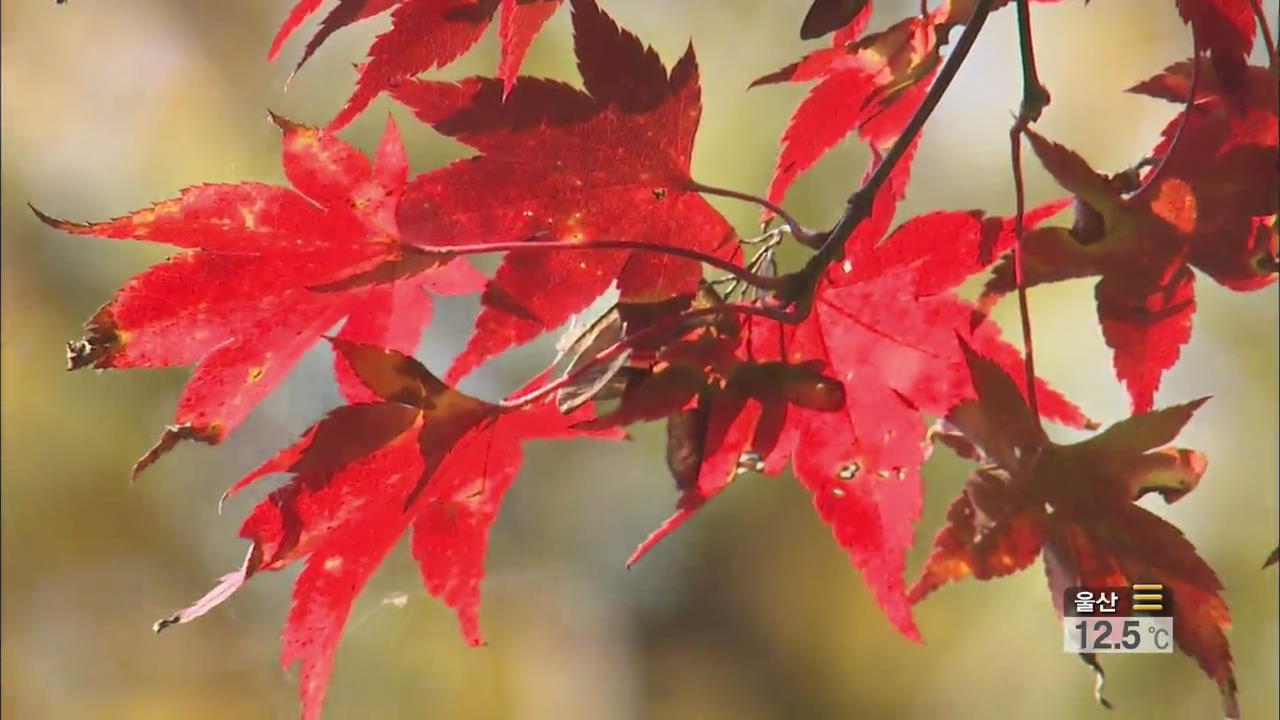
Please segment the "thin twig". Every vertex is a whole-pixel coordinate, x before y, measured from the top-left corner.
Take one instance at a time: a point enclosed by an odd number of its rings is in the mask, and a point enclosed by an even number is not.
[[[661,333],[669,331],[687,320],[726,313],[762,317],[785,323],[796,322],[784,312],[756,305],[722,304],[710,307],[692,309],[645,328],[634,334],[622,338],[567,374],[526,394],[502,400],[498,405],[506,410],[517,409],[535,402],[560,389],[579,377],[585,372],[613,358],[626,349]]]
[[[814,247],[814,237],[812,233],[801,226],[796,219],[780,206],[764,198],[747,193],[729,189],[706,185],[696,181],[692,181],[688,188],[693,191],[753,203],[770,211],[785,223],[793,236],[800,242],[810,247]]]
[[[759,275],[762,267],[771,263],[774,251],[781,243],[783,238],[781,229],[775,229],[754,240],[750,243],[760,245],[746,265],[746,270]],[[725,296],[727,297],[738,291],[741,281],[732,277],[720,279],[720,282],[729,281],[729,285],[725,292]],[[776,272],[771,271],[764,277],[776,277]]]
[[[1029,0],[1018,0],[1016,6],[1019,35],[1020,56],[1023,80],[1023,91],[1019,119],[1023,127],[1037,121],[1050,100],[1049,92],[1041,82],[1038,75],[1032,36]]]
[[[1026,380],[1026,391],[1029,410],[1039,426],[1040,422],[1037,393],[1035,382],[1036,377],[1032,329],[1023,264],[1024,217],[1025,209],[1025,196],[1021,158],[1021,141],[1024,125],[1019,119],[1010,132],[1012,171],[1014,180],[1016,205],[1014,221],[1015,244],[1013,250],[1014,277],[1019,310],[1021,330],[1024,347],[1024,365]]]
[[[1250,0],[1250,5],[1253,11],[1262,34],[1264,44],[1269,60],[1269,67],[1273,69],[1280,68],[1280,54],[1278,54],[1276,42],[1273,36],[1265,13],[1261,5],[1261,0]]]
[[[1025,219],[1025,190],[1021,157],[1021,143],[1023,131],[1042,114],[1049,101],[1049,94],[1039,79],[1036,66],[1030,19],[1029,0],[1017,0],[1017,13],[1021,62],[1023,79],[1023,95],[1019,113],[1010,132],[1011,161],[1015,192],[1015,207],[1014,224],[1015,242],[1013,252],[1014,278],[1017,295],[1024,352],[1025,377],[1028,406],[1039,427],[1041,420],[1038,405],[1032,326],[1023,267]]]
[[[859,224],[869,216],[877,193],[889,179],[895,167],[905,154],[947,90],[965,60],[994,5],[994,0],[976,0],[971,17],[921,104],[868,180],[848,200],[845,212],[829,232],[823,244],[800,270],[781,277],[789,279],[788,286],[775,295],[775,302],[784,307],[795,307],[800,318],[806,317],[812,306],[812,296],[819,280],[829,265],[843,257],[845,243]]]
[[[750,238],[739,238],[739,244],[745,246],[754,246],[773,242],[780,239],[780,235],[786,231],[778,227],[764,232],[758,236]]]
[[[1193,25],[1191,30],[1193,47],[1191,74],[1185,106],[1177,127],[1164,154],[1160,157],[1158,164],[1146,177],[1133,195],[1140,195],[1153,186],[1165,168],[1170,158],[1178,147],[1194,107],[1200,78],[1200,67],[1201,63],[1199,38]]]
[[[732,262],[693,249],[636,241],[606,239],[583,241],[525,241],[433,246],[414,245],[415,249],[425,252],[458,255],[483,254],[501,252],[518,252],[562,250],[627,250],[658,253],[691,259],[730,273],[740,280],[753,286],[768,290],[775,290],[782,286],[781,278],[758,275]]]

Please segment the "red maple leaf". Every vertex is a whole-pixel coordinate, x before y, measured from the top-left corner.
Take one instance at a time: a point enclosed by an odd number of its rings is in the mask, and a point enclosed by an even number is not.
[[[531,439],[563,438],[583,434],[569,427],[581,417],[566,416],[547,404],[512,411],[465,395],[445,385],[411,357],[394,351],[333,339],[333,345],[376,401],[339,407],[306,431],[300,440],[241,479],[226,492],[229,497],[268,474],[287,472],[293,477],[250,512],[239,533],[252,543],[245,563],[194,604],[157,623],[156,630],[194,620],[226,600],[255,574],[305,560],[305,567],[297,579],[282,639],[282,662],[285,667],[301,661],[300,691],[304,719],[319,718],[338,643],[354,600],[399,537],[412,526],[412,551],[427,591],[455,611],[465,639],[474,646],[482,642],[477,620],[489,530],[522,462],[521,442]]]
[[[1129,390],[1135,412],[1150,409],[1163,372],[1173,365],[1190,336],[1195,304],[1193,266],[1227,286],[1242,291],[1261,289],[1275,282],[1277,238],[1274,221],[1280,189],[1280,169],[1276,164],[1277,125],[1274,72],[1251,67],[1249,100],[1242,108],[1211,91],[1191,108],[1185,124],[1175,118],[1154,154],[1158,166],[1135,193],[1119,179],[1101,176],[1074,152],[1028,130],[1033,149],[1062,186],[1077,196],[1077,221],[1074,227],[1045,227],[1028,234],[1025,245],[1027,285],[1099,275],[1096,290],[1098,313],[1106,343],[1113,349],[1116,373]],[[1187,85],[1187,67],[1176,67],[1136,88],[1159,95]],[[985,306],[1013,288],[1012,264],[1006,260],[988,284]]]
[[[402,1],[403,0],[338,0],[337,5],[326,15],[316,33],[308,42],[301,57],[295,67],[295,71],[300,68],[330,35],[342,28],[364,19],[378,15]],[[298,28],[325,3],[325,0],[299,0],[289,12],[273,39],[267,55],[268,61],[274,61],[282,50],[284,45]]]
[[[917,638],[902,577],[921,503],[920,467],[927,457],[924,413],[939,415],[973,394],[956,339],[957,334],[985,349],[1010,368],[1022,368],[1020,353],[999,338],[999,329],[950,292],[965,279],[988,265],[991,258],[1013,245],[1012,223],[973,212],[942,212],[909,220],[879,246],[855,237],[849,262],[828,272],[810,316],[796,327],[753,318],[738,351],[739,362],[752,370],[743,377],[726,373],[721,392],[698,398],[694,440],[682,443],[696,448],[701,467],[686,482],[676,513],[639,547],[632,563],[747,469],[776,474],[790,461],[821,516],[862,574],[891,621],[908,637]],[[1089,423],[1076,407],[1041,383],[1038,390],[1044,415],[1078,427]],[[1055,204],[1029,214],[1030,225],[1061,208]],[[650,403],[662,392],[644,387],[636,394]],[[627,421],[655,416],[632,415]]]
[[[316,33],[308,42],[301,57],[295,67],[295,74],[333,32],[364,19],[375,16],[398,4],[401,0],[338,0],[337,5],[326,15]],[[274,37],[267,56],[268,61],[274,61],[282,50],[284,45],[296,30],[325,3],[325,0],[299,0],[289,13]]]
[[[688,169],[701,109],[697,65],[691,46],[668,74],[656,53],[617,25],[590,0],[573,1],[574,41],[586,92],[549,80],[520,77],[504,101],[499,80],[475,77],[458,83],[407,81],[395,88],[393,95],[438,130],[479,150],[480,154],[415,178],[408,187],[398,216],[406,241],[434,248],[472,242],[561,241],[587,243],[599,239],[620,239],[732,258],[738,254],[737,236],[726,220],[695,191]],[[488,358],[556,327],[601,295],[616,279],[623,302],[651,302],[694,293],[703,274],[698,262],[665,254],[623,250],[509,253],[486,289],[474,336],[447,376],[452,383]]]
[[[473,46],[485,32],[495,12],[501,7],[499,30],[502,52],[497,76],[503,80],[505,92],[510,92],[527,50],[541,27],[559,7],[561,0],[339,0],[308,44],[297,66],[301,67],[330,35],[343,27],[393,8],[391,29],[378,37],[370,47],[367,62],[361,66],[355,91],[329,127],[333,131],[348,125],[379,94],[394,87],[400,81],[430,69],[447,65]],[[287,39],[307,17],[319,9],[322,0],[300,0],[281,27],[269,51],[269,59],[274,59]]]
[[[1251,0],[1177,0],[1178,11],[1185,22],[1190,24],[1198,42],[1210,56],[1214,68],[1233,95],[1242,89],[1247,59],[1253,47],[1256,32],[1255,15]]]
[[[86,323],[84,339],[69,344],[69,367],[124,368],[196,365],[179,401],[175,419],[158,444],[135,466],[135,475],[184,437],[217,444],[281,381],[308,347],[345,317],[344,337],[414,350],[432,312],[428,293],[466,293],[478,291],[485,279],[464,262],[427,254],[399,243],[395,214],[409,171],[397,128],[389,122],[374,163],[336,136],[272,116],[283,131],[283,169],[297,191],[262,183],[189,187],[176,198],[107,222],[81,225],[36,213],[49,225],[74,234],[165,243],[187,250],[133,278]]]
[[[917,603],[943,584],[971,576],[981,581],[1023,570],[1043,553],[1051,596],[1060,618],[1065,591],[1071,586],[1116,587],[1149,582],[1164,584],[1174,597],[1174,641],[1219,684],[1227,717],[1238,717],[1232,659],[1224,631],[1231,624],[1220,581],[1178,529],[1133,502],[1143,495],[1155,491],[1172,503],[1196,487],[1208,463],[1201,452],[1163,446],[1172,441],[1205,399],[1127,418],[1086,441],[1062,446],[1048,441],[1003,366],[965,346],[964,351],[979,399],[962,403],[948,415],[941,439],[982,464],[947,511],[947,525],[937,534],[931,556],[909,595]],[[1094,657],[1085,660],[1101,674]]]
[[[832,48],[813,52],[798,62],[754,81],[751,87],[782,82],[806,82],[818,80],[795,111],[784,132],[781,149],[767,194],[768,200],[780,204],[794,180],[848,134],[855,131],[877,154],[892,144],[921,103],[939,62],[939,45],[935,20],[942,8],[932,15],[905,19],[884,31],[859,38],[870,16],[869,2],[861,13],[832,36]]]
[[[767,195],[769,201],[780,203],[795,180],[842,139],[856,131],[877,158],[892,145],[924,100],[940,62],[942,51],[953,28],[970,22],[974,7],[973,0],[947,0],[930,12],[905,19],[880,32],[862,36],[871,16],[871,0],[856,1],[815,2],[805,19],[802,37],[808,39],[835,30],[830,48],[810,53],[799,61],[755,80],[750,87],[785,82],[817,82],[804,98],[788,122]],[[1010,0],[995,0],[991,11],[1007,5]],[[905,157],[898,166],[908,166],[911,160]]]
[[[1223,285],[1237,291],[1253,291],[1267,286],[1276,281],[1276,254],[1280,250],[1275,223],[1280,187],[1280,168],[1275,160],[1280,134],[1280,120],[1277,116],[1277,88],[1280,78],[1276,70],[1251,65],[1243,69],[1241,86],[1233,91],[1222,87],[1213,66],[1200,60],[1196,102],[1176,143],[1189,149],[1171,151],[1184,117],[1181,113],[1168,124],[1151,156],[1155,163],[1169,155],[1164,173],[1173,173],[1190,187],[1198,210],[1194,231],[1188,234],[1191,264]],[[1194,71],[1190,61],[1183,61],[1132,87],[1129,91],[1185,105]]]

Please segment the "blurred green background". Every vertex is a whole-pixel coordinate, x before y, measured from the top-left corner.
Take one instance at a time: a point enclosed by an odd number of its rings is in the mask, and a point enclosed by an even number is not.
[[[223,447],[184,446],[129,488],[126,471],[170,417],[185,370],[65,374],[63,342],[78,337],[80,325],[126,278],[167,254],[164,248],[64,236],[37,224],[24,202],[72,219],[106,219],[204,181],[283,181],[269,108],[313,125],[328,121],[352,88],[352,68],[385,19],[340,32],[283,92],[300,38],[271,66],[264,52],[289,2],[51,1],[3,4],[3,620],[3,714],[8,718],[295,718],[296,673],[278,668],[278,640],[293,573],[268,573],[203,620],[157,637],[151,622],[196,598],[243,557],[235,529],[254,497],[214,512],[221,490],[338,402],[325,355],[317,350]],[[675,496],[661,458],[659,427],[645,427],[624,444],[535,445],[494,533],[482,615],[489,646],[466,648],[448,611],[424,595],[407,553],[397,550],[358,602],[341,647],[327,707],[327,718],[1087,718],[1105,715],[1091,700],[1092,677],[1076,658],[1065,654],[1039,566],[1003,581],[946,587],[917,610],[926,645],[911,645],[892,630],[794,481],[746,477],[629,573],[624,557],[668,513]],[[1253,295],[1234,295],[1201,277],[1195,337],[1163,384],[1161,404],[1214,394],[1180,439],[1212,458],[1201,488],[1176,506],[1150,505],[1182,528],[1224,579],[1236,624],[1232,637],[1246,717],[1277,716],[1277,572],[1257,569],[1277,540],[1277,304],[1275,287]],[[750,80],[785,64],[809,47],[796,38],[805,0],[605,1],[606,9],[672,61],[692,36],[701,62],[705,111],[696,149],[694,176],[708,183],[759,192],[766,186],[783,125],[805,90],[800,85],[744,91]],[[1074,1],[1034,9],[1041,70],[1054,96],[1040,129],[1112,172],[1140,158],[1175,108],[1120,92],[1189,52],[1189,36],[1169,0],[1109,0],[1086,7]],[[996,15],[927,131],[903,213],[977,207],[1005,213],[1012,207],[1006,136],[1019,86],[1013,14]],[[1040,370],[1095,417],[1109,421],[1125,415],[1128,401],[1113,377],[1086,281],[1035,290],[1032,295]],[[1106,662],[1116,718],[1207,718],[1219,715],[1216,688],[1185,655],[1116,657]],[[866,153],[849,142],[796,185],[787,205],[814,227],[832,222],[865,166]],[[461,151],[381,99],[344,136],[368,150],[390,110],[401,122],[417,172],[436,167]],[[926,509],[908,571],[913,577],[967,468],[941,451],[927,466]],[[439,371],[461,347],[475,310],[475,300],[445,300],[419,356]],[[551,355],[548,342],[505,356],[463,388],[493,399],[517,385]],[[566,10],[560,12],[535,44],[526,71],[574,80]],[[493,72],[498,58],[493,33],[446,76]],[[1031,160],[1029,189],[1034,202],[1058,195],[1048,177]],[[752,230],[755,208],[720,203],[745,234]],[[881,3],[874,28],[913,12],[908,5]],[[998,313],[1009,328],[1011,302]]]

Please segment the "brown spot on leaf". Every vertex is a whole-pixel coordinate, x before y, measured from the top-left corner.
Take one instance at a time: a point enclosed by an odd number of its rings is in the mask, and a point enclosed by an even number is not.
[[[101,368],[110,366],[109,358],[124,343],[124,336],[117,328],[114,318],[110,311],[110,306],[106,305],[99,309],[85,325],[84,336],[79,340],[67,343],[67,370],[75,370],[90,366]]]

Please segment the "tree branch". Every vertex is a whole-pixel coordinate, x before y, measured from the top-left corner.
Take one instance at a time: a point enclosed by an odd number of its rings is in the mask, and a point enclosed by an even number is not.
[[[1024,273],[1023,258],[1025,195],[1021,156],[1021,143],[1022,133],[1026,125],[1020,116],[1010,131],[1012,173],[1015,187],[1015,208],[1014,224],[1015,242],[1013,250],[1013,260],[1014,278],[1017,297],[1022,338],[1024,347],[1024,365],[1028,406],[1038,425],[1041,424],[1035,382],[1036,377],[1032,328]]]
[[[755,305],[733,304],[723,304],[710,307],[692,309],[647,327],[634,334],[623,337],[578,367],[574,371],[525,394],[500,401],[499,406],[508,410],[521,408],[539,400],[567,385],[587,371],[615,357],[627,348],[642,342],[654,336],[670,330],[681,323],[694,318],[729,313],[766,318],[781,322],[789,323],[798,321],[784,311]]]
[[[1160,158],[1156,167],[1148,174],[1134,194],[1138,196],[1154,185],[1179,145],[1188,122],[1195,103],[1200,77],[1200,48],[1199,37],[1193,25],[1191,29],[1193,45],[1191,72],[1186,103],[1178,125],[1166,151]]]
[[[1023,95],[1019,113],[1010,131],[1011,162],[1015,191],[1015,207],[1014,224],[1015,242],[1013,252],[1014,276],[1024,348],[1024,367],[1028,406],[1038,426],[1041,425],[1036,386],[1033,336],[1023,264],[1023,245],[1025,230],[1025,190],[1021,157],[1021,143],[1023,131],[1040,116],[1050,100],[1049,93],[1040,81],[1037,73],[1030,18],[1029,0],[1016,0],[1023,85]]]
[[[812,306],[813,294],[821,277],[829,265],[843,257],[845,243],[859,224],[869,216],[876,195],[890,177],[894,169],[905,154],[947,90],[970,51],[994,4],[994,0],[976,0],[971,17],[921,104],[868,180],[848,200],[845,212],[828,233],[822,245],[800,270],[780,277],[787,279],[787,285],[775,295],[775,301],[783,307],[795,307],[800,318],[806,317]]]
[[[1019,36],[1019,44],[1023,83],[1022,99],[1019,115],[1020,124],[1024,127],[1037,121],[1050,100],[1050,94],[1039,78],[1037,69],[1033,43],[1030,17],[1029,0],[1017,0],[1016,7]]]

